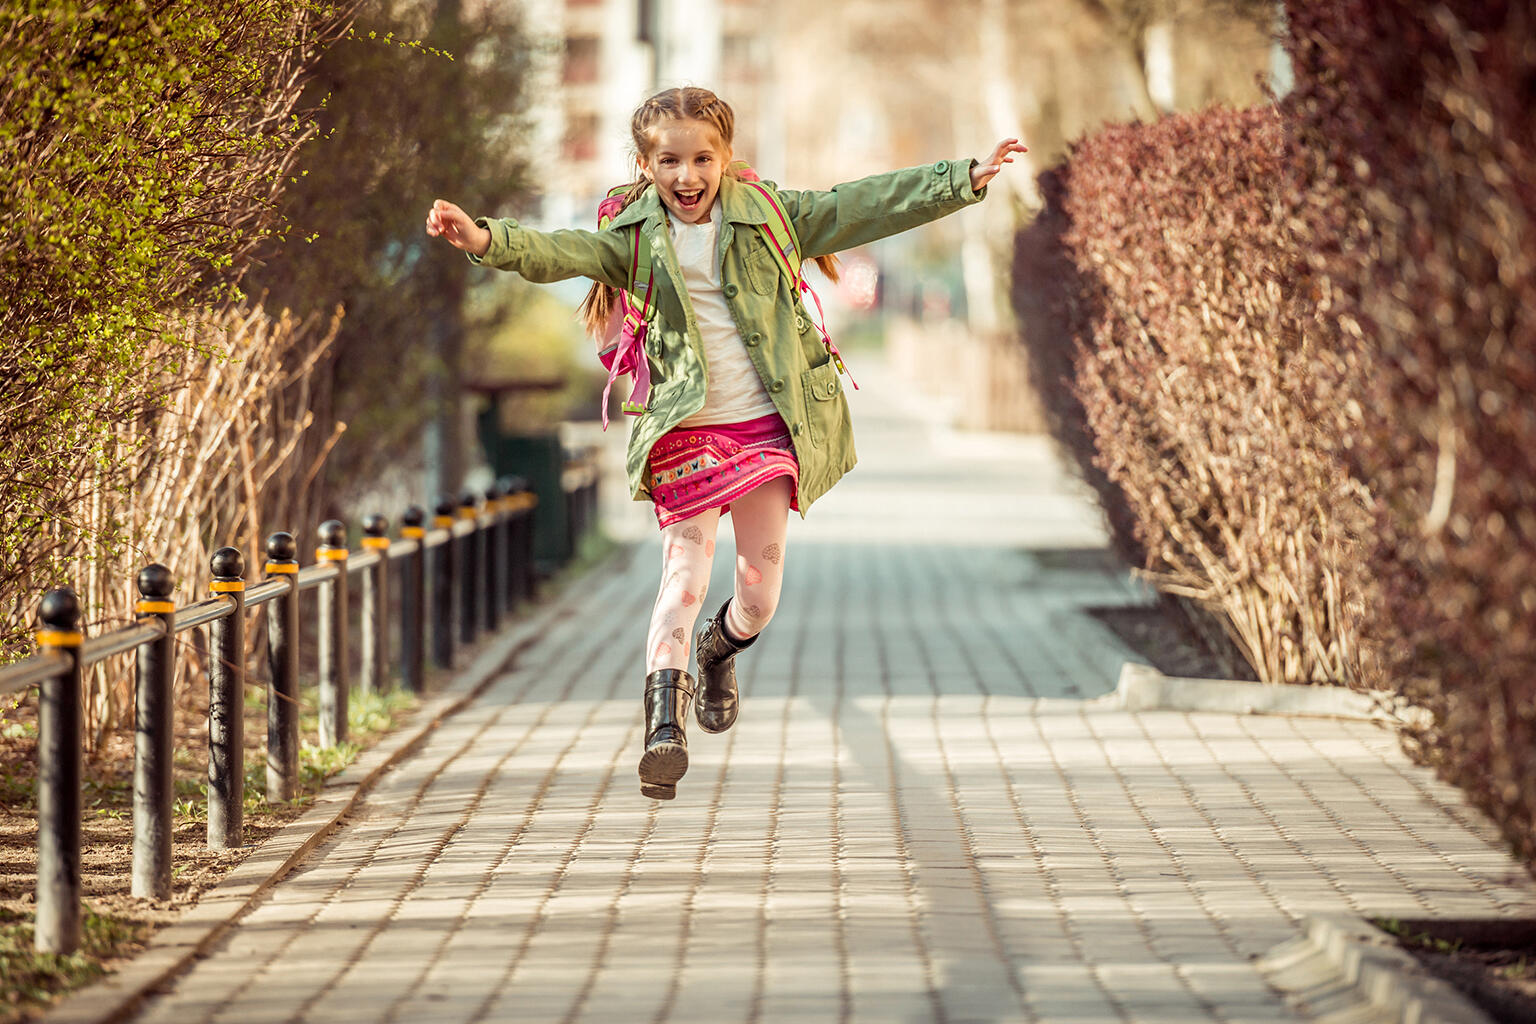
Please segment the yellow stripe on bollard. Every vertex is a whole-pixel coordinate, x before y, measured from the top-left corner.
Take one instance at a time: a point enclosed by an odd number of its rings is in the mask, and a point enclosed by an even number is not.
[[[210,590],[215,593],[240,593],[245,591],[246,585],[244,581],[219,581],[215,580],[210,585]]]
[[[315,558],[319,561],[344,561],[348,558],[349,552],[347,548],[337,548],[321,547],[316,549]]]
[[[264,571],[269,574],[296,574],[300,571],[297,563],[285,562],[268,562],[265,566]]]
[[[416,526],[401,527],[400,535],[404,539],[421,539],[425,537],[426,530],[422,527]]]
[[[36,631],[35,638],[38,645],[44,647],[80,647],[83,643],[83,633],[75,631],[45,629]]]
[[[135,603],[135,613],[140,614],[167,614],[175,611],[175,606],[173,602],[157,600],[141,600]]]
[[[391,543],[389,539],[385,537],[365,537],[361,539],[361,546],[366,549],[381,550],[387,550]]]

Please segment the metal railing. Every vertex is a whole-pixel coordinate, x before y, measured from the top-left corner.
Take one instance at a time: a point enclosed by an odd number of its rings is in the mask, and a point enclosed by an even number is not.
[[[267,674],[266,800],[287,802],[299,791],[300,593],[317,590],[317,670],[320,744],[332,745],[346,740],[351,659],[349,580],[360,576],[359,685],[365,692],[383,689],[392,677],[389,612],[396,607],[399,679],[408,690],[422,691],[428,652],[435,667],[451,668],[456,647],[498,628],[504,616],[535,594],[533,511],[538,499],[522,481],[511,477],[481,496],[472,492],[438,501],[431,517],[414,505],[403,514],[399,538],[390,541],[384,516],[365,518],[360,552],[348,550],[346,525],[334,519],[319,526],[315,564],[300,567],[295,537],[283,531],[267,537],[261,581],[248,580],[243,555],[234,547],[221,548],[211,556],[211,598],[179,608],[170,600],[175,583],[169,570],[155,563],[139,571],[135,624],[86,638],[78,598],[68,587],[50,591],[40,603],[36,655],[0,669],[0,695],[39,686],[38,843],[35,946],[41,952],[70,953],[80,946],[81,892],[82,672],[114,655],[135,653],[135,749],[133,795],[132,895],[166,899],[172,890],[172,690],[177,633],[207,626],[209,678],[207,847],[221,851],[243,844],[246,612],[265,606]],[[597,473],[589,466],[566,478],[569,503],[584,511],[566,527],[584,532],[594,524]]]

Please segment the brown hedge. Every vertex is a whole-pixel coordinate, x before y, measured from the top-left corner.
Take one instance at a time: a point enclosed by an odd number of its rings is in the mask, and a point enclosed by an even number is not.
[[[1261,680],[1276,682],[1355,681],[1360,675],[1359,653],[1348,624],[1343,568],[1362,519],[1362,504],[1335,457],[1332,440],[1345,425],[1347,404],[1319,416],[1352,368],[1348,354],[1335,348],[1295,286],[1299,270],[1285,204],[1285,135],[1277,111],[1213,109],[1144,125],[1113,126],[1079,143],[1066,165],[1044,180],[1047,212],[1021,239],[1014,300],[1029,331],[1043,306],[1065,316],[1065,336],[1073,340],[1072,392],[1097,449],[1093,464],[1113,486],[1105,500],[1121,551],[1139,551],[1143,567],[1163,591],[1186,596],[1217,613]],[[1065,345],[1035,331],[1037,379],[1054,380]],[[1064,440],[1074,443],[1072,402],[1058,395],[1054,403]],[[1026,248],[1049,243],[1046,231],[1058,232],[1060,257],[1028,255]],[[1135,535],[1126,538],[1120,505],[1131,512]]]
[[[1320,286],[1329,292],[1339,328],[1367,339],[1373,372],[1356,383],[1364,422],[1350,453],[1355,473],[1376,499],[1373,543],[1361,572],[1380,592],[1369,623],[1393,683],[1433,713],[1433,725],[1410,736],[1420,753],[1491,812],[1524,858],[1536,856],[1536,47],[1536,16],[1530,3],[1461,0],[1425,5],[1407,0],[1334,0],[1289,6],[1298,87],[1293,98],[1298,221]]]
[[[1530,4],[1466,0],[1422,6],[1409,0],[1295,0],[1287,4],[1297,87],[1279,106],[1246,112],[1217,110],[1106,130],[1078,144],[1067,163],[1044,178],[1048,209],[1022,236],[1014,297],[1038,365],[1068,368],[1076,401],[1058,399],[1056,426],[1070,442],[1076,424],[1091,431],[1112,525],[1130,518],[1143,563],[1162,585],[1220,610],[1264,679],[1391,685],[1431,712],[1431,723],[1407,731],[1408,745],[1489,811],[1528,863],[1536,854],[1536,325],[1536,18]]]

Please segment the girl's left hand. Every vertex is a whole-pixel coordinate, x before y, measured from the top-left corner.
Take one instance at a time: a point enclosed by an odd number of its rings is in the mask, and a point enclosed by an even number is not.
[[[997,145],[987,159],[973,167],[970,172],[970,180],[973,191],[978,191],[989,183],[1002,169],[1002,165],[1013,162],[1012,154],[1029,152],[1027,148],[1016,138],[1010,138],[1002,141]]]

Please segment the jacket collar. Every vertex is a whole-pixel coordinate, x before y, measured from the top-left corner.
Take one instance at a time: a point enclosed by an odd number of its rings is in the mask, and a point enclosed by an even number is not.
[[[768,219],[760,195],[733,177],[727,177],[722,180],[719,194],[723,209],[723,219],[728,222],[759,225],[767,223]]]
[[[724,177],[721,182],[718,201],[722,204],[723,221],[755,225],[768,223],[761,199],[753,191],[731,177]],[[648,229],[663,222],[663,206],[653,186],[610,221],[609,229],[618,229],[634,224],[644,223]]]

